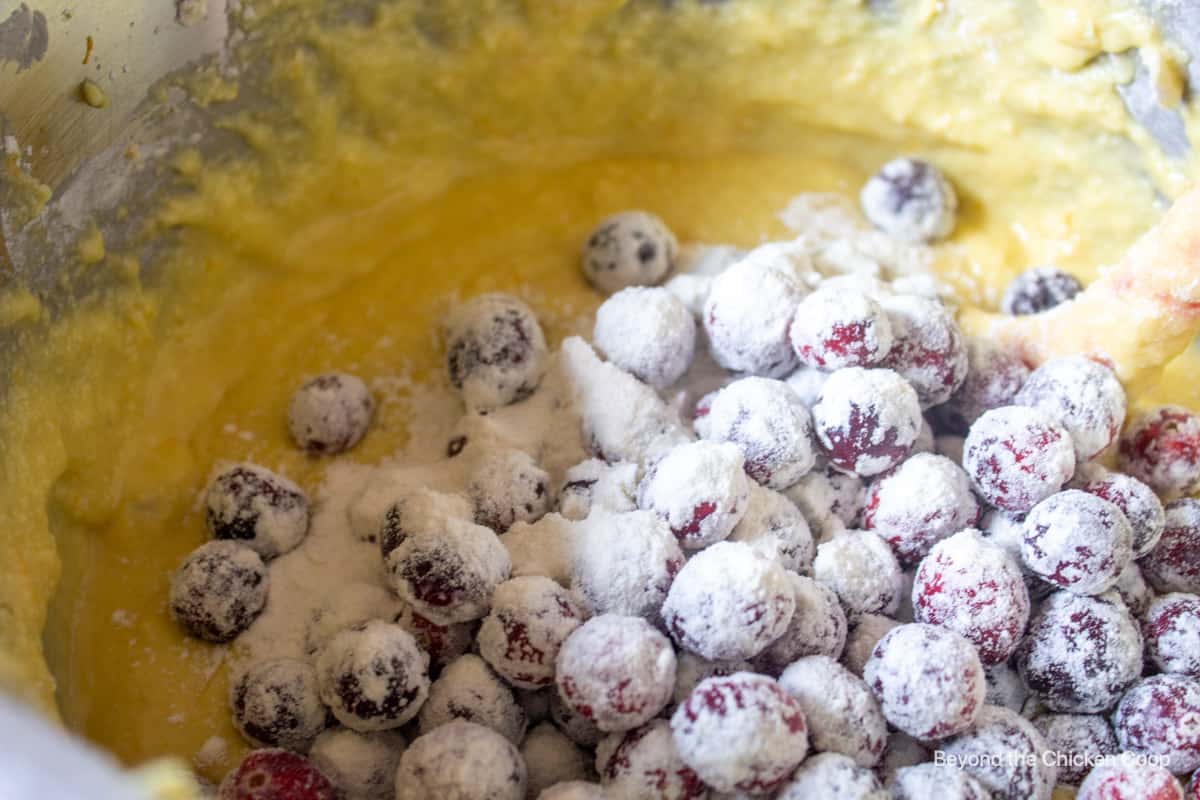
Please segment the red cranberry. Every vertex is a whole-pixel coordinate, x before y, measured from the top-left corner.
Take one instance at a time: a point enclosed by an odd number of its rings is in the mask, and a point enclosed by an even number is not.
[[[199,547],[187,557],[172,576],[169,593],[169,604],[171,617],[191,635],[209,642],[222,643],[231,641],[248,628],[262,611],[268,597],[268,573],[262,559],[254,550],[232,541],[211,541]]]
[[[795,610],[795,593],[787,572],[776,562],[743,543],[722,542],[703,550],[685,564],[672,585],[662,609],[663,619],[674,640],[683,648],[711,660],[732,660],[752,658],[785,632]]]
[[[703,312],[704,328],[708,335],[710,350],[717,363],[728,370],[769,377],[784,377],[795,369],[798,362],[788,336],[788,330],[804,290],[789,259],[776,248],[768,246],[752,251],[714,278]]]
[[[447,519],[446,524],[436,531],[422,531],[408,536],[387,558],[386,566],[389,585],[423,617],[442,625],[471,621],[486,616],[494,589],[509,576],[511,564],[507,551],[493,532],[485,527],[456,519]]]
[[[948,629],[924,624],[900,625],[883,636],[864,667],[864,678],[878,700],[889,723],[917,739],[942,739],[967,729],[973,724],[983,705],[986,689],[984,670],[975,649],[967,639]]]
[[[1176,406],[1163,406],[1151,410],[1140,416],[1131,423],[1121,437],[1119,447],[1119,462],[1121,470],[1144,482],[1157,492],[1166,495],[1186,494],[1200,482],[1200,418],[1189,410]]]
[[[779,679],[780,685],[801,705],[809,730],[810,744],[815,751],[840,753],[850,758],[860,767],[871,768],[880,760],[888,737],[887,724],[882,711],[866,683],[833,659],[823,655],[814,655],[798,659],[785,670]]]
[[[813,564],[813,576],[836,593],[844,608],[850,621],[855,621],[859,615],[870,613],[894,614],[898,608],[903,590],[901,568],[891,550],[883,539],[872,532],[843,530],[819,546]]]
[[[1001,311],[1009,316],[1035,314],[1048,310],[1072,299],[1082,290],[1082,285],[1076,277],[1053,266],[1037,266],[1028,269],[1016,276],[1007,287],[1001,303]]]
[[[602,304],[596,312],[593,339],[596,348],[612,363],[655,388],[664,389],[679,380],[687,371],[693,360],[696,337],[695,318],[684,303],[666,289],[653,287],[630,287],[615,293]]]
[[[1165,512],[1162,502],[1148,485],[1130,476],[1114,472],[1106,473],[1082,482],[1078,488],[1112,503],[1121,509],[1130,525],[1133,535],[1132,545],[1133,559],[1142,558],[1155,547],[1161,537],[1165,523]]]
[[[793,586],[795,599],[795,610],[786,630],[751,661],[756,671],[777,675],[800,657],[820,655],[837,659],[841,654],[847,637],[847,621],[837,596],[831,589],[812,579],[788,572],[787,576]]]
[[[420,733],[424,734],[457,719],[463,719],[489,727],[516,744],[521,742],[526,732],[527,720],[525,710],[517,701],[511,688],[498,677],[483,659],[473,654],[466,654],[449,664],[431,685],[427,699],[420,709],[418,720]]]
[[[222,781],[218,794],[219,800],[337,800],[337,792],[327,777],[303,756],[281,749],[262,749],[249,752],[235,769]]]
[[[448,318],[445,325],[447,371],[452,385],[461,392],[468,410],[485,411],[517,402],[531,395],[540,384],[547,357],[547,347],[543,332],[533,312],[521,300],[502,294],[484,294],[461,304]]]
[[[258,663],[246,672],[236,683],[231,694],[231,704],[234,726],[253,744],[260,747],[280,747],[300,752],[306,752],[313,741],[326,727],[327,711],[320,697],[316,672],[308,663],[288,658],[277,658]]]
[[[855,368],[840,369],[826,381],[819,400],[813,409],[814,425],[823,452],[832,464],[840,469],[865,477],[881,474],[902,461],[918,437],[923,423],[917,395],[910,384],[892,370]]]
[[[391,729],[401,726],[415,716],[429,693],[428,656],[419,648],[411,635],[397,625],[374,620],[349,627],[332,638],[320,654],[316,666],[321,698],[343,725],[361,732]]]
[[[1165,508],[1166,515],[1164,532],[1155,548],[1140,561],[1143,573],[1154,588],[1161,592],[1183,592],[1200,595],[1200,500],[1185,498],[1168,503]]]
[[[432,798],[453,798],[465,800],[525,800],[527,779],[526,767],[516,746],[499,734],[487,727],[463,720],[455,720],[417,738],[402,754],[395,778],[396,800],[428,800]]]
[[[1184,790],[1174,776],[1162,766],[1127,756],[1098,764],[1083,782],[1075,796],[1076,800],[1185,800]]]
[[[821,797],[852,797],[867,798],[880,796],[884,793],[878,779],[872,771],[855,763],[852,759],[839,753],[825,752],[809,757],[780,788],[775,796],[775,800],[804,800]]]
[[[1072,489],[1056,494],[1040,502],[1030,511],[1025,520],[1021,551],[1025,563],[1034,573],[1055,585],[1077,594],[1098,594],[1111,587],[1131,560],[1132,531],[1124,515],[1117,506],[1095,495]]]
[[[976,530],[968,528],[937,544],[920,564],[914,580],[913,601],[916,621],[946,627],[964,636],[977,647],[982,662],[987,665],[998,664],[1007,660],[1021,639],[1029,619],[1030,601],[1020,568],[1002,548],[989,542]]]
[[[750,485],[743,471],[742,449],[735,444],[699,441],[678,446],[649,468],[638,489],[639,508],[654,512],[667,521],[681,546],[688,549],[702,548],[727,537],[745,512]]]
[[[889,354],[881,363],[904,377],[915,389],[923,409],[944,403],[961,386],[967,375],[968,367],[967,352],[961,332],[951,313],[938,300],[912,295],[899,295],[882,300],[895,336],[895,341]]]
[[[1200,767],[1200,682],[1184,675],[1157,675],[1143,680],[1131,688],[1122,699],[1113,717],[1113,723],[1119,743],[1123,749],[1138,755],[1159,757],[1169,770],[1176,774],[1190,773]]]
[[[215,539],[237,541],[250,547],[267,560],[287,552],[298,546],[307,534],[309,525],[309,502],[300,487],[286,478],[255,464],[241,463],[225,469],[213,478],[207,489],[205,498],[206,522],[209,531]]]
[[[1031,371],[1017,355],[987,340],[972,338],[967,340],[968,371],[964,382],[947,401],[933,410],[934,419],[941,430],[961,436],[965,435],[973,423],[986,411],[1013,404],[1013,400]]]
[[[1108,721],[1101,715],[1046,714],[1033,718],[1034,725],[1046,740],[1058,770],[1058,783],[1079,786],[1091,769],[1102,757],[1115,755],[1119,750],[1115,735]]]
[[[912,565],[921,560],[937,542],[963,529],[977,524],[980,512],[978,503],[971,489],[969,477],[959,466],[943,456],[921,453],[910,457],[894,471],[880,478],[871,486],[863,515],[863,527],[876,532],[886,540],[902,564]]]
[[[920,159],[901,157],[884,164],[866,183],[860,193],[860,204],[865,215],[870,222],[888,235],[907,242],[920,243],[930,242],[950,235],[956,223],[957,197],[953,187],[934,165]]]
[[[1047,361],[1033,371],[1016,396],[1015,404],[1036,408],[1060,422],[1070,435],[1074,445],[1077,463],[1082,463],[1097,457],[1116,439],[1125,417],[1126,399],[1124,389],[1111,369],[1085,356],[1068,356]]]
[[[854,366],[869,367],[879,363],[891,350],[893,338],[890,320],[880,305],[868,295],[851,288],[822,288],[807,296],[800,304],[790,330],[791,342],[801,362],[806,365],[831,370]]]
[[[593,722],[602,731],[625,731],[643,724],[659,713],[671,698],[674,686],[676,661],[674,652],[668,639],[639,617],[603,615],[593,618],[574,631],[562,645],[558,655],[556,681],[560,696],[575,711]]]
[[[1158,598],[1152,602],[1143,619],[1143,628],[1148,653],[1151,659],[1163,672],[1181,674],[1200,679],[1200,597],[1190,594],[1172,593]]]
[[[1048,749],[1047,743],[1030,722],[1014,712],[994,706],[986,706],[980,711],[975,726],[942,744],[943,751],[981,784],[997,800],[1050,800],[1056,781],[1056,767],[1044,761],[1043,755]]]
[[[735,381],[719,391],[712,402],[702,430],[705,439],[734,443],[744,452],[746,473],[761,485],[775,489],[786,489],[811,470],[816,460],[811,415],[800,399],[784,382],[765,378],[750,377]]]
[[[666,720],[656,719],[640,727],[608,737],[597,749],[597,767],[602,783],[614,797],[644,800],[698,800],[708,797],[708,789],[692,769],[684,763],[676,749],[669,724]]]
[[[808,732],[803,712],[798,702],[769,677],[743,672],[724,677],[712,677],[701,682],[675,711],[670,722],[675,744],[681,758],[710,788],[721,792],[741,791],[757,795],[770,792],[787,778],[808,752]]]
[[[1026,512],[1039,502],[1058,491],[1072,477],[1075,467],[1074,449],[1069,436],[1062,426],[1038,410],[1016,406],[1008,406],[985,412],[972,426],[964,444],[964,467],[971,478],[977,491],[990,503],[1000,509],[1012,512]]]
[[[1135,621],[1114,593],[1092,598],[1058,591],[1046,600],[1032,620],[1027,634],[1014,655],[1018,671],[1029,690],[1051,710],[1070,713],[1098,713],[1110,709],[1142,672],[1142,639]]]
[[[506,681],[519,688],[536,689],[553,684],[556,658],[562,643],[584,620],[585,614],[568,592],[549,578],[537,576],[525,576],[511,579],[497,587],[492,599],[492,610],[481,626],[478,640],[479,652]]]

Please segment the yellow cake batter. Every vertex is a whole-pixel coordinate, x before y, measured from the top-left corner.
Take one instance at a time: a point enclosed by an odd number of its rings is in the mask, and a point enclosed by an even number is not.
[[[27,356],[7,366],[11,386],[0,421],[0,680],[132,764],[165,753],[191,758],[215,735],[231,746],[199,763],[215,779],[237,760],[241,744],[229,721],[221,649],[186,639],[164,613],[169,572],[206,536],[195,499],[214,460],[249,459],[280,470],[311,490],[323,467],[291,446],[285,427],[286,398],[301,380],[319,371],[345,368],[371,381],[392,376],[429,377],[441,369],[434,324],[452,296],[505,288],[532,302],[554,340],[599,300],[578,274],[577,251],[590,226],[609,213],[636,206],[661,215],[682,239],[750,244],[785,233],[774,215],[802,190],[855,194],[867,174],[896,154],[919,154],[937,163],[958,187],[963,212],[942,264],[966,301],[993,309],[1007,279],[1033,263],[1055,263],[1090,280],[1162,215],[1156,192],[1175,197],[1193,180],[1193,165],[1168,160],[1126,114],[1113,88],[1133,74],[1131,47],[1142,47],[1165,105],[1179,102],[1180,59],[1126,0],[958,0],[867,4],[853,0],[743,0],[723,6],[615,0],[384,2],[371,18],[333,26],[313,0],[274,0],[241,22],[258,38],[251,50],[272,60],[272,108],[226,120],[254,148],[252,158],[207,164],[188,152],[174,162],[194,189],[163,202],[146,235],[174,238],[167,278],[142,286],[132,263],[89,232],[80,245],[81,269],[112,271],[114,287],[43,330],[36,300],[17,286],[0,295],[0,323],[29,329]],[[1181,344],[1136,350],[1139,398],[1171,398],[1200,407],[1191,361],[1161,385],[1147,365]],[[351,457],[372,462],[395,450],[418,420],[405,419],[402,389],[384,400],[372,431]],[[238,94],[227,82],[207,80],[208,100],[218,104]]]

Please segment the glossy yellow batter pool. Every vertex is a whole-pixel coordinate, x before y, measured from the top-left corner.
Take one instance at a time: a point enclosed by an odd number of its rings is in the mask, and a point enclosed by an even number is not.
[[[220,649],[186,639],[164,613],[168,574],[206,535],[194,501],[216,459],[250,459],[280,470],[312,490],[322,465],[292,448],[285,429],[286,398],[301,378],[329,368],[353,370],[369,381],[396,376],[421,380],[440,369],[434,324],[452,297],[503,287],[530,300],[555,340],[598,301],[577,272],[579,244],[598,218],[638,206],[660,214],[682,239],[749,245],[784,232],[775,215],[800,191],[856,193],[866,174],[894,155],[917,153],[935,162],[954,180],[963,202],[959,228],[939,258],[967,302],[993,308],[1007,278],[1033,263],[1055,263],[1090,280],[1161,216],[1156,190],[1173,197],[1192,182],[1192,164],[1169,161],[1127,116],[1113,88],[1132,75],[1132,46],[1156,58],[1162,103],[1178,102],[1180,64],[1142,16],[1121,0],[968,0],[870,4],[848,0],[745,0],[724,5],[593,0],[382,3],[367,22],[326,26],[315,1],[275,0],[242,21],[271,59],[275,107],[227,119],[256,151],[250,160],[209,164],[186,152],[175,163],[194,188],[163,203],[148,234],[178,237],[166,282],[142,287],[126,259],[85,240],[82,256],[117,277],[118,287],[87,302],[43,335],[10,369],[12,386],[0,423],[0,680],[132,764],[163,753],[191,758],[215,735],[232,746],[198,765],[216,779],[238,758]],[[352,457],[372,462],[395,450],[420,420],[406,419],[402,385],[384,401],[372,432]],[[1200,405],[1190,360],[1162,384],[1150,369],[1138,395]],[[13,289],[0,302],[4,324],[36,326],[37,302]]]

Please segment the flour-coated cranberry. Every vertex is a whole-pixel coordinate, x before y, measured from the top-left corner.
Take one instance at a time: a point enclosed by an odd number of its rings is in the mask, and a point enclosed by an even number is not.
[[[980,495],[993,506],[1008,512],[1027,512],[1040,501],[1060,490],[1074,473],[1076,463],[1073,445],[1068,433],[1059,423],[1038,410],[1019,406],[1006,406],[983,413],[972,426],[964,444],[963,465]]]
[[[828,540],[839,530],[856,525],[860,517],[865,501],[866,490],[862,479],[855,475],[844,473],[826,463],[817,467],[784,493],[797,507],[804,516],[818,544]]]
[[[811,415],[800,399],[784,381],[749,376],[735,381],[718,391],[712,402],[701,433],[705,439],[736,444],[742,448],[746,473],[758,483],[769,488],[780,490],[790,487],[813,468],[816,458]]]
[[[545,789],[537,796],[536,800],[609,800],[609,795],[602,785],[581,781],[569,781],[556,784]]]
[[[492,594],[497,586],[509,577],[511,564],[507,551],[493,532],[486,527],[455,519],[448,519],[440,530],[416,533],[407,537],[386,559],[386,571],[389,584],[418,614],[438,624],[445,625],[472,621],[487,615]]]
[[[955,226],[957,214],[957,197],[952,185],[933,164],[917,158],[900,157],[886,163],[866,183],[860,193],[860,204],[867,219],[878,228],[893,237],[907,242],[926,243],[949,236]]]
[[[313,454],[337,454],[350,449],[362,439],[369,425],[374,408],[374,401],[365,383],[358,376],[334,372],[320,375],[304,383],[293,393],[288,410],[288,427],[293,439],[299,447]]]
[[[1158,544],[1139,562],[1145,577],[1155,589],[1161,592],[1183,592],[1200,595],[1200,501],[1188,497],[1169,502],[1165,508],[1165,527]]]
[[[1077,787],[1102,757],[1115,755],[1119,750],[1115,735],[1107,719],[1100,715],[1058,714],[1042,714],[1033,719],[1034,725],[1046,740],[1058,770],[1058,782]]]
[[[438,666],[444,666],[470,650],[474,642],[478,626],[476,622],[441,624],[435,623],[417,613],[409,606],[405,605],[392,620],[413,636],[420,648],[430,656],[431,664]]]
[[[891,351],[880,365],[896,371],[914,387],[923,409],[944,403],[959,389],[967,376],[968,366],[967,352],[962,334],[951,313],[938,300],[912,295],[899,295],[882,299],[882,304],[889,318],[895,338]]]
[[[908,458],[893,471],[879,478],[870,488],[863,514],[863,529],[873,530],[887,541],[902,564],[912,565],[920,561],[936,543],[955,533],[978,523],[980,508],[971,488],[970,479],[962,468],[944,456],[920,453]]]
[[[751,659],[786,631],[796,606],[794,588],[786,571],[775,561],[743,543],[721,542],[698,553],[687,562],[675,578],[662,609],[664,624],[678,646],[711,660]]]
[[[670,723],[675,744],[681,758],[709,787],[720,792],[741,791],[756,795],[769,793],[782,783],[805,757],[809,749],[807,727],[801,707],[774,679],[742,671],[729,676],[708,678],[699,684],[673,714]]]
[[[172,618],[191,635],[210,642],[223,643],[233,640],[250,626],[265,606],[268,594],[268,573],[261,557],[252,549],[233,541],[212,541],[201,546],[188,555],[172,576],[169,591],[169,607]]]
[[[952,766],[929,763],[925,763],[902,768],[897,771],[889,787],[892,800],[990,800],[991,795],[980,783],[968,774]]]
[[[1167,405],[1149,410],[1135,418],[1126,428],[1119,441],[1119,464],[1122,471],[1142,481],[1162,495],[1171,496],[1189,493],[1200,481],[1200,417],[1183,407]]]
[[[520,688],[535,689],[551,685],[554,681],[555,663],[561,643],[585,620],[585,613],[568,591],[548,578],[537,576],[523,576],[510,579],[498,587],[492,597],[492,608],[479,630],[478,645],[480,654],[508,683]]]
[[[550,692],[549,705],[549,717],[553,725],[573,742],[581,747],[593,748],[605,737],[606,733],[600,730],[593,721],[578,713],[562,699],[556,688]]]
[[[1142,558],[1155,547],[1161,537],[1165,524],[1165,511],[1162,502],[1148,485],[1130,476],[1121,473],[1107,472],[1081,482],[1078,488],[1112,503],[1121,509],[1130,525],[1133,534],[1132,545],[1133,559]]]
[[[1131,562],[1120,575],[1112,590],[1117,593],[1132,615],[1136,618],[1141,618],[1157,595],[1145,579],[1137,562]]]
[[[861,676],[865,665],[879,640],[888,632],[902,623],[883,614],[860,614],[849,629],[840,662],[856,676]]]
[[[537,465],[529,455],[519,450],[498,450],[484,455],[475,466],[467,483],[466,492],[473,505],[475,522],[489,528],[498,534],[504,533],[516,522],[535,522],[551,508],[553,501],[549,491],[550,476]]]
[[[899,626],[883,636],[864,667],[864,679],[879,702],[886,718],[893,726],[918,739],[942,739],[964,731],[973,724],[983,705],[986,689],[983,666],[973,645],[957,633],[937,626],[915,623]]]
[[[1041,313],[1072,299],[1082,290],[1082,285],[1076,277],[1053,266],[1034,266],[1019,274],[1009,283],[1001,302],[1001,311],[1006,314],[1015,316]]]
[[[394,777],[400,758],[406,747],[406,741],[402,735],[393,731],[362,733],[336,726],[317,737],[309,753],[311,762],[326,775],[345,800],[391,800],[394,796]]]
[[[984,664],[991,665],[1005,662],[1015,649],[1025,631],[1030,615],[1030,601],[1020,568],[1004,549],[988,541],[976,529],[966,529],[937,544],[921,562],[915,575],[912,596],[916,621],[944,626],[964,636],[975,645]]]
[[[699,800],[708,796],[708,789],[692,769],[683,762],[676,748],[668,720],[655,719],[637,728],[621,733],[612,734],[597,747],[596,767],[602,783],[613,796],[628,800]]]
[[[1125,419],[1126,397],[1119,380],[1110,368],[1084,356],[1067,356],[1047,361],[1032,372],[1015,397],[1015,404],[1037,408],[1061,423],[1070,435],[1074,445],[1077,463],[1082,463],[1097,457],[1115,441]]]
[[[1181,674],[1200,679],[1200,598],[1192,594],[1172,593],[1157,598],[1150,605],[1142,621],[1148,656],[1163,672]]]
[[[1014,712],[994,706],[986,706],[980,711],[974,727],[940,745],[948,756],[958,760],[964,770],[978,781],[997,800],[1050,800],[1056,783],[1057,769],[1053,763],[1048,763],[1042,758],[1048,747],[1044,738],[1029,721]]]
[[[1050,710],[1067,713],[1098,713],[1110,709],[1141,674],[1143,653],[1142,638],[1136,622],[1114,592],[1091,598],[1059,590],[1045,600],[1031,621],[1027,634],[1014,655],[1015,664],[1026,686]]]
[[[821,655],[801,657],[786,668],[779,679],[779,683],[801,705],[809,730],[810,745],[814,751],[839,753],[850,758],[860,767],[873,767],[881,758],[887,739],[887,724],[881,709],[866,683],[832,658]]]
[[[966,434],[972,424],[986,411],[1013,404],[1014,398],[1031,372],[1016,354],[986,339],[968,337],[966,344],[968,371],[965,380],[946,402],[934,408],[932,412],[937,426],[940,430],[961,436]]]
[[[631,286],[653,286],[662,282],[674,268],[679,249],[676,237],[660,218],[646,211],[628,210],[612,215],[601,221],[590,234],[583,247],[581,264],[584,277],[600,291],[610,294]]]
[[[658,714],[670,700],[674,689],[676,658],[669,640],[640,617],[603,615],[590,619],[572,633],[561,646],[557,661],[556,682],[560,696],[575,712],[594,722],[600,730],[608,732],[629,730],[643,724]]]
[[[881,537],[870,531],[843,530],[819,546],[813,564],[813,576],[835,592],[852,622],[861,614],[870,613],[894,614],[899,607],[903,590],[903,577],[901,569],[891,549]]]
[[[303,756],[283,749],[268,748],[250,751],[233,771],[228,774],[221,784],[217,794],[218,800],[337,800],[338,793],[328,778],[313,763]]]
[[[1113,724],[1121,749],[1138,755],[1159,757],[1169,770],[1176,774],[1190,773],[1200,767],[1200,682],[1183,675],[1157,675],[1142,680],[1131,688],[1121,700],[1113,717]]]
[[[790,329],[791,342],[803,365],[829,370],[853,366],[867,367],[877,365],[891,350],[893,338],[890,320],[880,304],[864,293],[851,288],[822,287],[805,298],[800,304]]]
[[[378,541],[384,561],[409,535],[422,532],[436,531],[446,524],[448,519],[463,520],[472,520],[475,514],[473,504],[462,494],[435,491],[428,488],[404,485],[395,487],[391,494],[392,498],[382,513],[378,526],[367,541]]]
[[[516,746],[488,727],[464,720],[455,720],[417,738],[401,756],[395,778],[396,800],[428,800],[432,798],[452,798],[456,800],[525,800],[527,778],[525,765]]]
[[[672,700],[673,707],[684,702],[693,689],[702,681],[710,677],[731,675],[738,672],[752,672],[756,671],[748,661],[712,661],[684,650],[677,653],[676,683]]]
[[[703,322],[712,355],[718,364],[728,370],[767,377],[781,378],[793,372],[798,362],[789,338],[789,327],[805,291],[787,257],[769,245],[753,250],[714,278],[703,312]]]
[[[347,727],[362,732],[398,728],[417,715],[429,692],[428,655],[419,648],[414,638],[399,625],[373,620],[346,628],[328,642],[317,659],[316,670],[321,698],[340,722]]]
[[[527,768],[527,789],[529,797],[537,797],[543,790],[560,783],[585,780],[591,776],[590,756],[549,722],[543,722],[530,730],[520,746],[520,751]]]
[[[699,441],[679,445],[649,467],[638,489],[638,504],[641,509],[652,511],[667,521],[681,546],[687,549],[702,548],[727,537],[745,512],[751,486],[743,471],[744,459],[741,448],[735,444],[723,442]]]
[[[484,294],[462,303],[448,317],[445,323],[446,363],[450,383],[460,391],[469,411],[486,411],[515,403],[531,395],[540,384],[548,354],[545,337],[536,317],[524,303],[513,297],[501,294]]]
[[[855,763],[850,757],[837,753],[826,752],[814,755],[806,760],[780,788],[774,797],[778,800],[805,800],[818,797],[852,797],[867,800],[883,800],[888,797],[875,774],[869,769]]]
[[[1024,562],[1035,574],[1055,585],[1077,594],[1098,594],[1112,587],[1132,558],[1132,530],[1122,511],[1115,505],[1097,496],[1078,490],[1068,489],[1039,502],[1025,518],[1021,551]]]
[[[1185,800],[1185,792],[1177,779],[1165,767],[1126,755],[1098,764],[1086,778],[1075,796],[1077,800]]]
[[[1029,694],[1017,672],[1006,661],[986,667],[986,676],[987,685],[986,704],[1000,706],[1021,713],[1029,700]]]
[[[286,478],[256,464],[242,463],[225,468],[210,481],[205,496],[205,519],[209,531],[215,539],[237,541],[253,549],[268,560],[289,551],[299,545],[307,535],[309,524],[309,502],[301,488]]]
[[[640,468],[638,464],[631,462],[618,462],[610,464],[600,459],[591,458],[568,469],[557,494],[557,510],[565,519],[574,521],[583,520],[590,514],[593,508],[602,508],[615,513],[636,510],[636,492]]]
[[[527,726],[527,719],[524,709],[517,701],[511,688],[502,681],[483,659],[473,654],[465,654],[446,666],[431,686],[426,700],[419,711],[418,730],[422,735],[458,719],[464,719],[490,728],[517,745],[523,740]]]
[[[920,433],[923,422],[917,394],[909,383],[896,372],[886,369],[866,369],[854,367],[837,371],[825,383],[820,398],[813,409],[814,426],[823,454],[837,468],[864,477],[871,477],[885,472],[904,460]]]
[[[812,579],[789,572],[787,576],[793,586],[795,601],[795,610],[785,631],[752,659],[756,671],[777,676],[790,664],[802,657],[820,655],[836,660],[841,654],[847,638],[847,620],[837,596],[830,588]]]
[[[696,320],[684,303],[663,287],[628,287],[612,295],[597,309],[593,334],[595,348],[612,363],[653,387],[663,389],[678,381],[687,371],[693,360],[696,337]]]
[[[317,675],[312,666],[305,662],[287,658],[277,658],[257,663],[243,674],[233,686],[230,702],[234,724],[247,740],[258,747],[279,747],[305,753],[313,741],[326,727],[327,713],[319,694]]]
[[[810,527],[804,516],[792,501],[785,495],[755,484],[751,489],[745,513],[726,541],[745,543],[762,553],[778,560],[785,569],[800,573],[809,573],[815,552],[815,545]]]
[[[588,613],[640,616],[653,624],[660,624],[662,605],[685,559],[678,542],[666,521],[648,510],[622,513],[596,512],[576,525],[567,557],[571,560],[570,583],[572,591]]]

